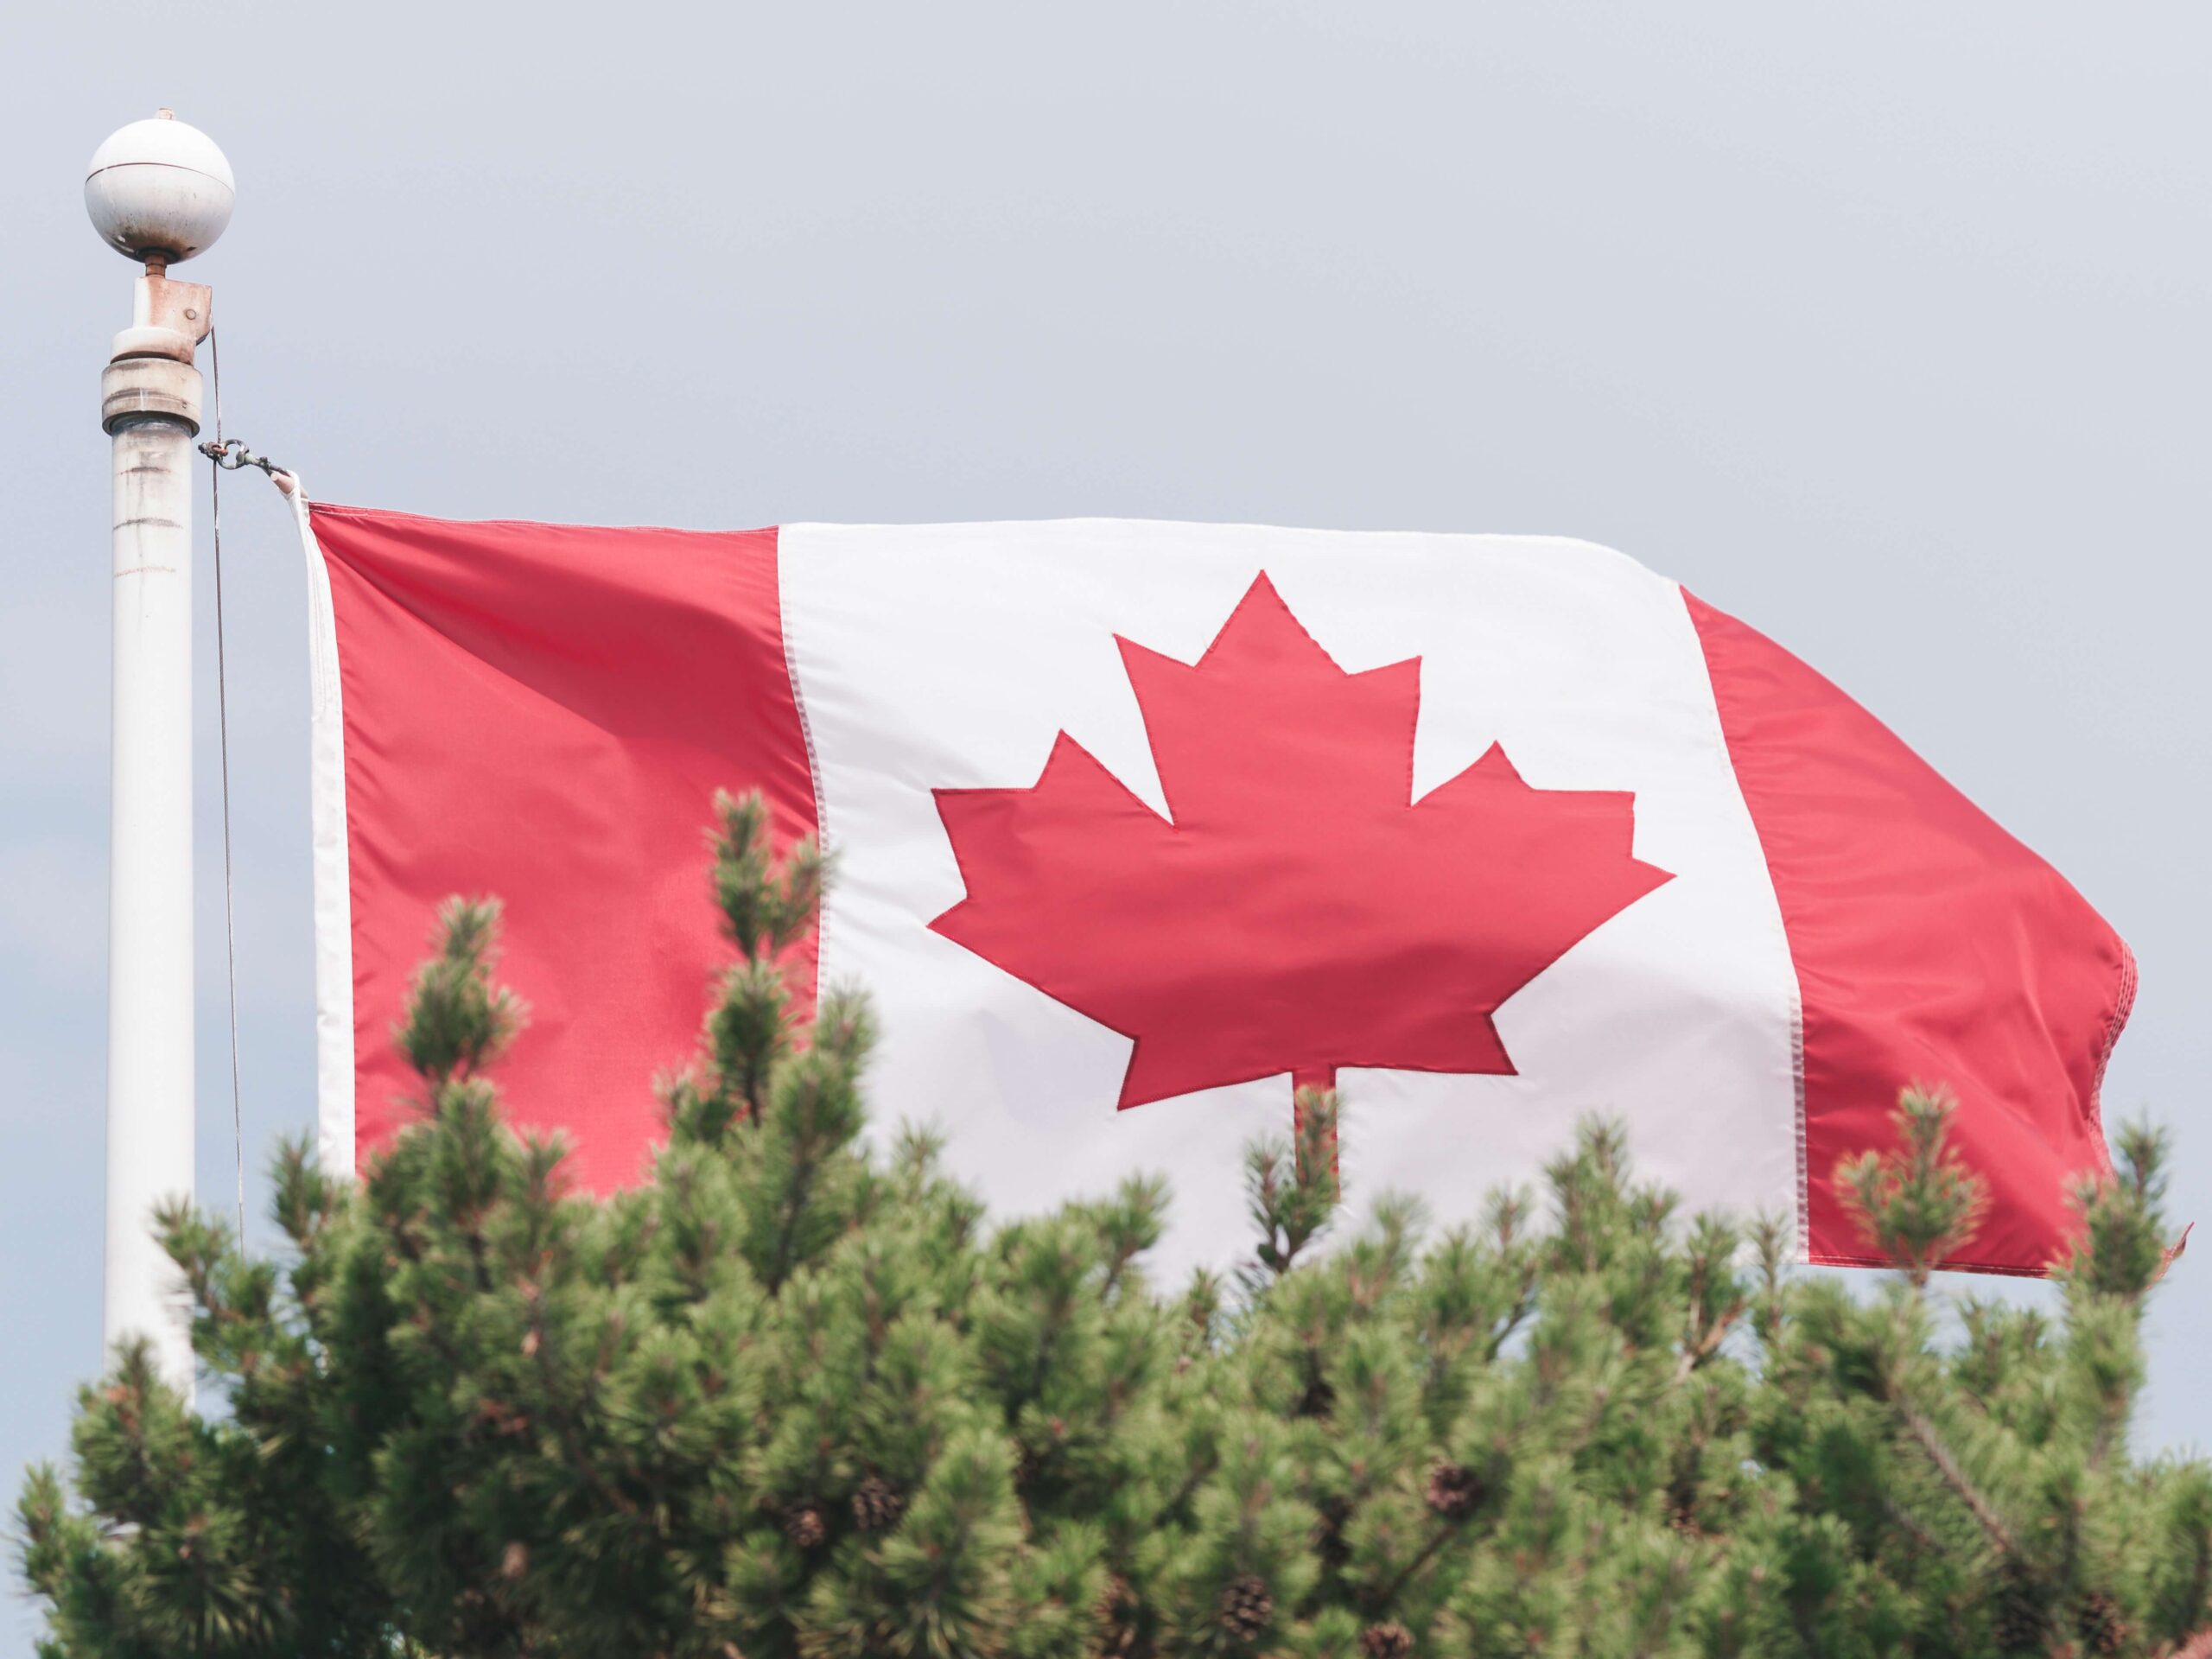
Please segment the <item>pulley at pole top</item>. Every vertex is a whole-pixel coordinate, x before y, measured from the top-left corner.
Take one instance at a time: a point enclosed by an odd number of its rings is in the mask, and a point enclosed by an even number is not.
[[[172,281],[168,268],[203,252],[219,238],[229,222],[235,200],[234,177],[222,151],[206,134],[166,111],[121,128],[99,146],[88,163],[85,190],[88,214],[105,243],[144,267],[135,298],[132,327],[116,337],[111,353],[110,399],[104,399],[103,422],[111,432],[138,419],[184,416],[174,397],[161,397],[161,375],[143,372],[118,379],[115,372],[131,360],[165,359],[189,365],[196,344],[210,332],[212,293],[206,286]],[[196,397],[188,416],[197,428]]]

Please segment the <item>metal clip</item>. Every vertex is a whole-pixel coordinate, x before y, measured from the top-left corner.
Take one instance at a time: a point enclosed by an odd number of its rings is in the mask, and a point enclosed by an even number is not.
[[[269,458],[255,454],[240,441],[233,439],[220,442],[210,439],[198,445],[199,451],[218,467],[228,470],[257,467],[274,479],[281,470]]]

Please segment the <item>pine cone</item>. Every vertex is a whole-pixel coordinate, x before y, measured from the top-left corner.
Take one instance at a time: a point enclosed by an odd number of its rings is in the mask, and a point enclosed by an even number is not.
[[[2120,1652],[2130,1631],[2117,1599],[2102,1592],[2092,1592],[2083,1596],[2076,1609],[2076,1630],[2086,1649],[2092,1654],[2107,1656]]]
[[[1998,1650],[2005,1655],[2040,1656],[2048,1651],[2051,1635],[2049,1601],[2044,1587],[2031,1571],[2016,1563],[2007,1567],[1993,1600],[1994,1614],[1993,1634]]]
[[[901,1520],[906,1503],[904,1495],[881,1477],[870,1475],[861,1481],[851,1497],[851,1508],[855,1525],[863,1533],[876,1533],[889,1530]]]
[[[796,1501],[785,1506],[781,1517],[785,1535],[796,1548],[810,1551],[826,1541],[829,1533],[827,1516],[824,1509],[817,1500],[809,1498]]]
[[[1412,1650],[1414,1640],[1412,1634],[1405,1626],[1394,1621],[1370,1625],[1361,1633],[1359,1643],[1364,1659],[1407,1659]]]
[[[1487,1493],[1483,1478],[1471,1468],[1440,1459],[1432,1467],[1424,1497],[1429,1509],[1448,1521],[1463,1521],[1479,1507]]]
[[[1246,1573],[1231,1580],[1223,1590],[1218,1605],[1218,1622],[1232,1641],[1250,1642],[1264,1632],[1271,1623],[1275,1604],[1267,1583],[1256,1575]]]

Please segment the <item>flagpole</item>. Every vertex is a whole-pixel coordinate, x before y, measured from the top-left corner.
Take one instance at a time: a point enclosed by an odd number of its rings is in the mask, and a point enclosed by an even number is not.
[[[194,1183],[192,634],[192,443],[199,430],[202,388],[194,349],[210,330],[210,289],[170,278],[168,268],[211,245],[228,221],[234,191],[229,167],[213,141],[167,112],[121,128],[94,152],[85,185],[87,210],[103,240],[143,267],[135,286],[132,325],[117,336],[101,380],[101,424],[111,439],[112,639],[106,1192],[103,1346],[135,1335],[148,1339],[163,1376],[189,1392],[194,1368],[177,1274],[150,1233],[151,1211],[161,1198],[192,1195]]]

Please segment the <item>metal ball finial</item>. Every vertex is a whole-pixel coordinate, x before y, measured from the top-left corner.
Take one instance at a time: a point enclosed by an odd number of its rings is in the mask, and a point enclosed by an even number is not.
[[[222,152],[204,133],[163,110],[155,118],[134,122],[118,130],[97,149],[88,165],[85,192],[87,212],[103,240],[128,257],[167,264],[192,257],[211,247],[230,221],[235,194],[233,175]]]

